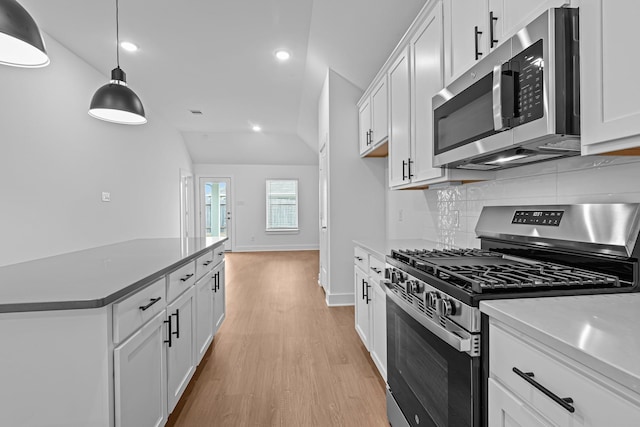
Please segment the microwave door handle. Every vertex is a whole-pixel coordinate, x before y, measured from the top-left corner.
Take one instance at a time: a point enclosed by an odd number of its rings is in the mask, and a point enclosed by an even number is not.
[[[492,88],[493,102],[493,112],[494,130],[498,131],[502,130],[506,127],[503,119],[502,100],[502,65],[495,65],[493,69],[493,84]]]

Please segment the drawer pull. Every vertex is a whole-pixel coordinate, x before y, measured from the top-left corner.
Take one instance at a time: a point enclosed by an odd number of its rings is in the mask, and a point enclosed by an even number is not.
[[[574,403],[572,398],[561,398],[537,382],[534,378],[534,372],[524,372],[513,366],[513,372],[515,373],[537,389],[557,403],[569,412],[574,414],[575,408],[570,404]]]
[[[186,281],[194,275],[195,274],[187,274],[187,275],[180,279],[180,281],[184,282]]]
[[[377,274],[380,274],[381,272],[381,270],[374,267],[371,267],[369,268]]]
[[[203,266],[207,266],[213,262],[210,260],[207,261],[202,264]]]
[[[142,311],[145,311],[149,308],[156,303],[161,300],[161,297],[156,297],[158,298],[154,298],[150,299],[150,301],[147,305],[141,306],[138,308]]]
[[[220,256],[223,256],[224,255],[224,251],[220,252],[218,252],[219,257]]]
[[[355,256],[355,260],[356,259],[361,262],[362,260],[363,262],[363,258],[358,256]]]

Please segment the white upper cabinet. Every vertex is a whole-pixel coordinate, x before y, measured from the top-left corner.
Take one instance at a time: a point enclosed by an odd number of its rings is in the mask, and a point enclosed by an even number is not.
[[[412,175],[411,170],[410,145],[411,141],[410,114],[411,91],[409,69],[409,49],[405,48],[397,58],[388,71],[390,120],[389,127],[389,183],[391,187],[402,185],[410,182]]]
[[[445,76],[445,85],[449,84],[474,65],[476,61],[486,57],[488,53],[531,21],[545,10],[554,7],[559,7],[570,4],[569,0],[548,0],[542,1],[520,0],[444,0]]]
[[[581,109],[581,130],[582,154],[596,154],[621,150],[636,149],[629,154],[640,154],[640,84],[635,72],[640,66],[640,58],[630,47],[633,43],[632,36],[640,10],[640,3],[632,0],[588,0],[580,4]]]
[[[413,181],[422,181],[444,177],[444,170],[439,167],[433,167],[433,127],[432,98],[443,86],[442,58],[443,54],[442,31],[442,6],[439,2],[419,28],[410,41],[409,45],[411,58],[411,115],[412,119],[411,152]]]
[[[371,102],[370,98],[366,98],[360,106],[359,109],[359,140],[360,154],[362,155],[367,152],[371,144],[370,140],[371,130]]]
[[[471,67],[488,52],[487,7],[487,0],[444,0],[444,36],[445,58],[445,84],[449,83]]]
[[[382,157],[387,155],[386,148],[382,147],[387,140],[388,136],[388,99],[386,75],[383,75],[377,83],[373,85],[370,94],[366,95],[361,101],[359,105],[359,128],[360,154],[364,157]]]

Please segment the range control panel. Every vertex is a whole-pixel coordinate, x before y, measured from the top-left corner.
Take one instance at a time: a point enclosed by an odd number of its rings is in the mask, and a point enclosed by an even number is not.
[[[512,220],[512,224],[526,224],[531,225],[554,226],[559,226],[564,212],[559,210],[549,211],[539,211],[521,210],[517,210]]]

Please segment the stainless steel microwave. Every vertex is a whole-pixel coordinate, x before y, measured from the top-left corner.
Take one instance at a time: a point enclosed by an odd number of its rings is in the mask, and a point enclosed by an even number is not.
[[[548,10],[481,60],[471,69],[433,97],[434,165],[452,168],[483,170],[493,170],[580,154],[579,61],[578,8],[556,8]]]

